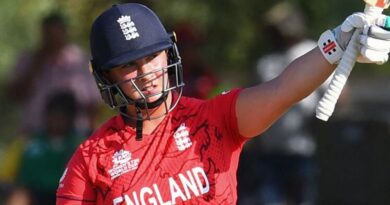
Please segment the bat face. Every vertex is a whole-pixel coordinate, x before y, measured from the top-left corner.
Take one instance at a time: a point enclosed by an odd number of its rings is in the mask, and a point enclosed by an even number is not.
[[[385,9],[389,7],[390,4],[390,0],[364,0],[366,4],[368,4],[372,6],[374,6]]]

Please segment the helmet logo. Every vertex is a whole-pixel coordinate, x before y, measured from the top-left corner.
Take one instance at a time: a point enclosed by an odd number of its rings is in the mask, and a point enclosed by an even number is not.
[[[134,22],[132,21],[130,16],[121,16],[117,21],[119,24],[126,40],[131,40],[140,37],[140,36]]]

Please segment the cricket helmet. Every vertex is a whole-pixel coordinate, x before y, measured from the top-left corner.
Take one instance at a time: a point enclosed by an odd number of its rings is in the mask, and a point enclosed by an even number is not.
[[[184,84],[182,78],[182,72],[181,59],[176,46],[176,37],[172,34],[167,33],[161,22],[154,12],[142,4],[131,3],[115,5],[102,13],[93,23],[90,36],[90,43],[92,58],[91,63],[93,73],[104,99],[112,108],[125,106],[128,104],[139,104],[139,108],[150,108],[144,99],[131,99],[127,98],[118,100],[117,95],[124,95],[120,90],[118,84],[127,82],[110,82],[104,77],[103,73],[117,66],[125,64],[160,51],[168,50],[168,64],[167,68],[160,68],[168,71],[170,75],[174,75],[175,82],[172,83],[162,92],[171,90],[175,87],[181,88]]]
[[[128,117],[135,118],[127,115],[123,111],[127,105],[134,105],[138,111],[136,118],[138,122],[147,119],[152,119],[147,109],[156,107],[166,102],[167,97],[170,91],[175,90],[178,92],[178,97],[175,97],[170,107],[165,106],[166,110],[165,114],[172,110],[179,100],[181,96],[184,84],[183,80],[181,59],[176,44],[176,36],[172,33],[168,33],[155,13],[150,9],[143,5],[135,3],[128,3],[114,5],[102,13],[94,22],[92,26],[90,35],[91,61],[92,72],[103,99],[111,108],[116,109],[124,115]],[[167,50],[168,60],[168,66],[150,72],[122,82],[110,82],[105,75],[110,69],[136,60],[163,50]],[[168,73],[168,79],[163,79],[164,85],[166,84],[158,95],[162,95],[159,99],[153,102],[148,102],[148,96],[144,95],[135,83],[140,77],[162,71],[162,73]],[[129,83],[138,91],[141,97],[140,99],[131,99],[120,89],[120,85],[124,83]],[[146,115],[140,114],[142,110],[147,110]],[[160,117],[163,115],[153,117],[155,118]],[[161,78],[166,78],[166,74]]]

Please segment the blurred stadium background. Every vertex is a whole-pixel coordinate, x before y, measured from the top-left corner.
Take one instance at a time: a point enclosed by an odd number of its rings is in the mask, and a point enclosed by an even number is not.
[[[109,0],[65,0],[61,1],[43,0],[0,0],[0,90],[3,88],[18,52],[26,48],[34,47],[38,42],[40,18],[53,11],[58,11],[66,15],[70,28],[71,39],[83,47],[88,52],[88,39],[91,22],[106,7],[119,2],[139,2],[149,5],[159,14],[168,28],[173,28],[183,23],[191,24],[203,34],[203,43],[201,47],[201,54],[219,78],[219,83],[214,92],[238,86],[247,86],[255,83],[253,76],[257,59],[274,48],[265,38],[267,34],[262,26],[264,22],[264,13],[279,1],[271,0],[258,1],[254,0],[210,0],[206,1],[188,0],[113,1]],[[348,82],[348,98],[345,105],[336,107],[335,115],[326,123],[315,120],[312,127],[317,134],[316,138],[318,145],[316,157],[320,170],[318,180],[318,204],[362,205],[367,204],[390,204],[390,149],[390,80],[390,67],[388,63],[380,67],[369,65],[356,65]],[[348,15],[355,11],[361,11],[364,5],[362,1],[350,0],[289,0],[301,7],[308,25],[308,37],[314,40],[326,29],[335,27]],[[19,120],[16,116],[20,111],[17,105],[9,101],[3,92],[1,92],[0,121],[0,170],[4,159],[9,157],[2,152],[18,134],[18,126]],[[97,123],[112,113],[104,107]],[[9,183],[9,178],[3,180]]]

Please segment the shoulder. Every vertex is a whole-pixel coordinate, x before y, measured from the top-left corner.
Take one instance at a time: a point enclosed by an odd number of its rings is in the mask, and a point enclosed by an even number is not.
[[[125,124],[122,119],[121,115],[116,115],[108,120],[103,124],[83,143],[79,146],[73,158],[73,165],[72,169],[77,169],[85,171],[88,176],[87,178],[94,184],[110,182],[109,181],[106,176],[102,175],[98,170],[103,170],[107,171],[112,165],[112,156],[115,151],[121,148],[124,144],[128,142],[129,136],[130,135],[126,135],[126,131]],[[74,166],[80,166],[75,168]]]
[[[105,144],[106,141],[108,140],[120,130],[123,129],[124,125],[125,125],[120,115],[115,115],[117,116],[112,117],[105,122],[88,137],[88,139],[83,142],[79,147],[80,150],[85,153],[88,152],[92,152],[90,151],[95,150]]]
[[[235,88],[235,89],[224,91],[217,95],[212,98],[206,100],[196,99],[198,98],[187,97],[183,96],[178,104],[178,106],[182,109],[195,110],[208,105],[215,103],[213,102],[221,103],[233,100],[234,101],[242,89],[240,88]]]
[[[242,89],[234,89],[232,90],[223,92],[220,94],[210,99],[204,100],[188,97],[182,97],[182,98],[177,106],[176,110],[174,114],[175,118],[179,120],[183,118],[191,118],[195,117],[198,119],[202,118],[217,119],[222,115],[228,114],[235,107],[235,103],[238,95]]]
[[[202,106],[207,101],[191,97],[183,96],[182,96],[179,101],[177,105],[172,113],[175,119],[180,119],[189,117],[194,116],[200,116],[195,113],[198,113]]]
[[[191,97],[183,96],[182,96],[178,104],[178,106],[185,108],[191,108],[199,106],[206,101],[204,100],[203,100]]]
[[[235,88],[235,89],[224,91],[209,100],[208,99],[206,104],[207,104],[209,108],[215,110],[228,111],[225,109],[231,109],[233,105],[233,107],[235,107],[236,101],[240,93],[243,89],[241,88]]]

